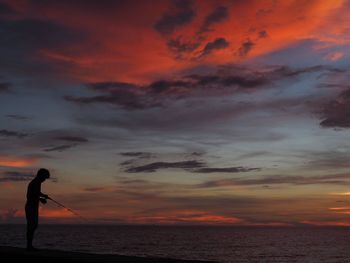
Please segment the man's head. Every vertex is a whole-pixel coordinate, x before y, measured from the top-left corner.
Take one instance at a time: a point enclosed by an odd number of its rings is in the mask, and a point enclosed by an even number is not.
[[[44,168],[42,168],[38,170],[36,177],[37,178],[42,182],[43,182],[47,179],[50,178],[50,174],[48,170]]]

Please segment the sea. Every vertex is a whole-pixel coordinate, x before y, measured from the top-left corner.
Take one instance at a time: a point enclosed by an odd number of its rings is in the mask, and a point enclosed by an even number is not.
[[[330,263],[350,262],[350,228],[344,227],[239,227],[217,226],[181,226],[103,225],[40,225],[36,233],[34,245],[39,248],[63,250],[70,251],[141,256],[164,257],[168,258],[206,260],[226,263],[247,262],[266,262],[270,263],[279,262],[298,262],[307,263],[322,262]],[[25,247],[25,225],[0,225],[0,246],[6,246]]]

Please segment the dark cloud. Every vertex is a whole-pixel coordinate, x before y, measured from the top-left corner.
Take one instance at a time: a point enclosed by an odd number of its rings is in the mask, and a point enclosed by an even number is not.
[[[224,20],[228,17],[228,12],[227,8],[223,6],[219,6],[212,11],[208,16],[206,16],[200,28],[195,36],[189,39],[185,39],[185,37],[181,35],[174,38],[170,38],[167,42],[167,45],[170,51],[175,55],[175,59],[183,60],[184,59],[194,59],[199,58],[193,52],[199,48],[203,43],[205,39],[202,35],[204,33],[212,30],[211,27],[213,24],[218,23]],[[199,57],[205,56],[211,54],[215,50],[226,48],[229,44],[226,39],[222,38],[218,38],[211,42],[208,42],[200,53]]]
[[[11,88],[10,90],[11,84],[9,83],[0,83],[0,93],[7,93],[11,92]]]
[[[46,56],[46,52],[51,52],[62,51],[62,47],[69,47],[69,52],[73,52],[75,46],[86,40],[86,33],[53,21],[44,19],[25,18],[23,19],[0,19],[0,69],[7,72],[13,72],[32,76],[45,75],[46,77],[50,74],[56,75],[58,71],[66,71],[68,67],[72,67],[72,62],[54,61]],[[17,61],[21,61],[20,65]]]
[[[261,30],[263,31],[259,31],[258,34],[258,38],[264,38],[268,37],[268,34],[266,30]]]
[[[252,186],[261,185],[265,186],[268,185],[285,184],[300,185],[323,184],[330,184],[349,185],[350,181],[346,181],[350,178],[349,174],[338,174],[334,175],[314,176],[271,176],[253,179],[244,179],[240,178],[224,179],[208,181],[197,186],[200,187],[206,188],[215,187],[238,186]]]
[[[179,89],[187,89],[192,86],[192,83],[187,81],[181,81],[183,80],[178,81],[174,81],[160,80],[162,81],[157,81],[152,83],[148,86],[147,87],[148,90],[155,93],[172,93],[173,90],[175,93],[179,92]]]
[[[179,37],[175,39],[171,39],[167,42],[167,46],[172,50],[178,53],[183,52],[191,52],[198,48],[200,44],[200,42],[186,42],[184,41]]]
[[[50,155],[44,156],[46,152],[63,151],[80,145],[87,144],[89,141],[82,130],[68,129],[58,129],[38,131],[29,133],[28,134],[25,140],[12,140],[8,143],[12,143],[14,148],[14,143],[21,146],[30,149],[35,150],[41,149],[42,153],[44,157],[50,157]],[[18,137],[23,136],[22,133],[15,131]],[[43,157],[38,156],[39,160]],[[14,137],[16,134],[11,133]],[[5,143],[5,139],[1,141]],[[4,135],[10,133],[6,132]]]
[[[131,167],[125,170],[125,172],[131,173],[150,172],[155,172],[159,169],[179,168],[184,169],[191,169],[203,167],[204,163],[194,160],[190,160],[190,161],[170,162],[156,162],[145,165],[139,166]]]
[[[44,151],[49,152],[56,151],[61,152],[63,151],[74,147],[78,145],[76,144],[64,144],[66,145],[61,145],[57,146],[44,149]]]
[[[163,105],[159,103],[151,103],[145,102],[139,97],[134,95],[134,94],[127,92],[123,93],[119,93],[123,96],[111,95],[100,96],[90,97],[78,97],[66,96],[64,97],[67,101],[74,102],[81,104],[102,103],[121,106],[123,108],[128,110],[132,110],[139,109],[139,110],[148,108],[159,107]],[[135,100],[132,99],[134,98]]]
[[[138,166],[133,166],[125,170],[125,172],[133,173],[146,172],[155,172],[159,169],[179,168],[190,172],[197,173],[237,173],[253,171],[258,171],[262,169],[258,168],[254,168],[236,167],[214,168],[207,167],[206,163],[201,161],[191,160],[190,161],[170,162],[154,162],[149,164]]]
[[[201,34],[206,32],[211,31],[211,27],[213,24],[221,22],[228,18],[228,10],[227,8],[223,6],[219,6],[212,12],[207,16],[206,17],[203,23],[200,28],[198,33]]]
[[[6,129],[2,129],[1,131],[0,129],[0,138],[1,136],[6,137],[13,137],[22,138],[28,136],[28,134],[26,133],[19,132],[7,130]]]
[[[350,168],[350,159],[349,155],[347,151],[343,152],[331,150],[330,150],[326,152],[305,152],[305,153],[307,157],[305,158],[311,159],[310,161],[306,162],[306,167],[309,169],[327,170],[330,169],[346,169]]]
[[[254,88],[265,85],[271,83],[272,79],[268,76],[260,75],[262,76],[250,74],[246,75],[230,75],[225,76],[211,75],[192,75],[187,77],[196,80],[198,86],[205,87],[209,86],[213,87],[217,86],[218,87],[225,87],[236,86],[244,88]]]
[[[199,157],[204,155],[206,153],[204,152],[199,152],[195,151],[195,152],[190,153],[190,156]]]
[[[162,35],[166,36],[171,34],[179,27],[189,24],[194,19],[195,15],[195,13],[191,5],[191,1],[185,0],[176,0],[178,1],[173,1],[174,3],[173,11],[170,11],[162,16],[154,25],[154,29]]]
[[[103,192],[109,189],[110,188],[104,187],[86,187],[88,188],[84,188],[83,190],[89,192]]]
[[[32,180],[34,177],[32,174],[28,173],[19,172],[15,171],[6,171],[0,173],[0,182],[15,182]]]
[[[300,68],[292,68],[285,66],[275,66],[260,70],[234,66],[233,65],[218,69],[217,72],[205,74],[196,74],[186,75],[181,78],[175,80],[171,79],[159,80],[143,86],[130,83],[116,82],[110,82],[90,83],[86,86],[98,94],[95,96],[80,97],[68,96],[63,97],[68,101],[82,104],[102,103],[107,104],[128,110],[139,110],[152,108],[167,107],[171,102],[186,98],[193,96],[201,96],[204,94],[209,94],[213,97],[214,91],[221,95],[223,91],[233,93],[242,92],[248,89],[251,90],[263,87],[273,87],[273,83],[280,80],[287,79],[300,76],[300,75],[321,72],[330,72],[339,71],[338,69],[319,65],[310,67]]]
[[[238,56],[243,57],[247,56],[248,54],[252,49],[255,45],[255,43],[249,39],[247,39],[247,40],[243,42],[241,46],[238,50]]]
[[[241,160],[251,158],[252,158],[264,155],[270,154],[270,152],[266,151],[253,151],[255,152],[251,152],[244,154],[241,155],[236,159]]]
[[[146,185],[148,184],[149,186],[150,182],[149,181],[140,179],[123,179],[123,180],[118,183],[120,183],[124,185]]]
[[[133,164],[137,159],[129,159],[131,160],[127,160],[120,163],[120,165],[124,166],[128,166]]]
[[[31,118],[23,115],[11,114],[9,114],[5,116],[7,117],[7,118],[21,121],[25,121],[30,119]]]
[[[321,110],[321,116],[322,120],[319,124],[323,127],[340,128],[349,128],[350,126],[350,88],[348,88],[341,92],[337,97],[337,98],[326,103]]]
[[[176,37],[178,38],[171,39],[167,41],[167,45],[170,50],[171,51],[175,54],[175,58],[178,59],[185,59],[188,53],[189,54],[190,54],[197,49],[201,45],[201,41],[195,40],[194,41],[192,40],[187,41],[182,39],[181,37]]]
[[[51,7],[55,9],[63,8],[63,7],[68,9],[72,11],[72,12],[78,10],[86,12],[92,12],[98,15],[115,14],[116,10],[117,10],[125,5],[125,1],[103,0],[88,0],[90,1],[82,0],[77,0],[73,1],[67,0],[61,0],[58,2],[54,0],[30,0],[30,2],[34,8],[46,8],[47,6]]]
[[[212,53],[213,51],[227,48],[229,46],[229,42],[224,38],[220,37],[222,38],[217,38],[211,42],[209,42],[206,44],[199,57],[201,57],[206,56]]]
[[[275,69],[275,74],[281,77],[281,78],[286,77],[292,77],[297,76],[308,73],[322,72],[343,73],[344,71],[340,69],[322,65],[317,65],[313,66],[301,68],[297,68],[295,69],[285,66],[281,66]]]
[[[0,15],[5,15],[14,14],[15,12],[13,8],[7,4],[2,2],[0,2]]]
[[[81,143],[88,142],[88,139],[80,136],[58,136],[60,137],[56,137],[55,139],[64,141],[73,142]]]
[[[130,157],[143,157],[141,158],[148,157],[149,157],[153,154],[146,152],[122,152],[124,153],[120,153],[120,155]]]
[[[118,82],[102,82],[100,83],[88,84],[88,87],[93,89],[97,92],[102,93],[102,95],[91,97],[80,97],[64,96],[67,101],[75,102],[81,104],[101,103],[105,103],[113,105],[117,105],[125,109],[143,109],[148,108],[157,107],[161,106],[160,102],[155,101],[152,96],[147,96],[147,91],[142,89],[136,85]]]
[[[148,159],[153,157],[154,156],[152,153],[146,152],[124,152],[119,154],[122,156],[129,157],[134,157],[134,159],[131,159],[121,162],[120,165],[125,166],[129,166],[133,165],[138,161],[144,159]]]
[[[138,88],[138,86],[130,83],[122,82],[99,82],[97,83],[90,83],[86,84],[90,89],[101,92],[115,92],[120,89],[121,90],[126,89],[124,90],[128,90]]]
[[[260,168],[254,168],[238,167],[234,167],[216,168],[212,168],[204,167],[206,168],[202,168],[198,169],[192,171],[198,173],[237,173],[255,171],[259,171],[262,169]]]
[[[42,48],[46,49],[59,47],[74,42],[82,40],[82,33],[52,21],[41,19],[29,19],[10,20],[0,19],[0,34],[7,37],[0,38],[0,51],[5,48],[9,48],[18,52],[22,52],[30,50],[38,50]]]

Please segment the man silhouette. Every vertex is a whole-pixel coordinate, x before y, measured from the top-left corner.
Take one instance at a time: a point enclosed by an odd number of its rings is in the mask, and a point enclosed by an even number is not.
[[[50,172],[46,169],[42,168],[39,169],[35,178],[29,183],[27,191],[27,201],[25,207],[26,216],[27,224],[27,234],[26,232],[27,240],[27,250],[31,251],[35,249],[32,244],[35,231],[38,225],[39,209],[39,201],[45,204],[47,199],[49,198],[48,195],[41,193],[41,185],[44,181],[50,177]]]

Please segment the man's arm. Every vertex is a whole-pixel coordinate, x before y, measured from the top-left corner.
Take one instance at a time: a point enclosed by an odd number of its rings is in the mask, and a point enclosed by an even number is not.
[[[49,199],[49,196],[45,194],[44,195],[41,191],[39,194],[39,201],[44,204],[48,203],[47,202],[46,198],[47,199]]]
[[[49,196],[41,192],[39,193],[39,197],[44,197],[42,198],[48,199],[49,197]]]

